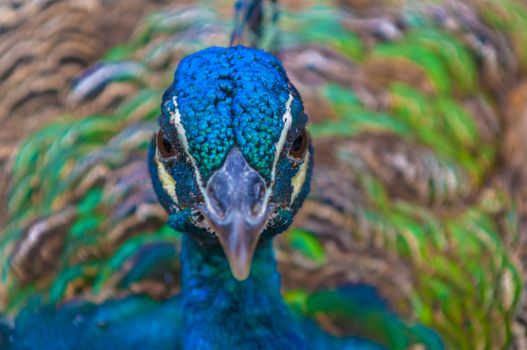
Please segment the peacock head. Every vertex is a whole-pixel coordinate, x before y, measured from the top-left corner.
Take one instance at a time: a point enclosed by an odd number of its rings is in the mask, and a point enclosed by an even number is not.
[[[160,129],[152,142],[149,161],[153,185],[159,200],[169,214],[169,226],[189,235],[206,245],[221,244],[235,278],[242,280],[248,277],[253,254],[260,240],[269,239],[282,232],[289,226],[308,193],[312,166],[312,150],[306,127],[307,119],[300,96],[289,80],[279,60],[264,51],[237,46],[229,48],[214,47],[192,54],[181,61],[175,73],[174,82],[164,93],[159,120]]]

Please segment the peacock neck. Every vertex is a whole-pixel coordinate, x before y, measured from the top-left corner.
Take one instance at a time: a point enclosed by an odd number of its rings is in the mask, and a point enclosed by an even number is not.
[[[184,321],[183,329],[185,349],[300,349],[306,348],[298,326],[282,299],[280,292],[280,279],[270,241],[262,241],[254,254],[250,278],[241,282],[233,278],[226,259],[220,247],[212,247],[201,245],[191,238],[184,236],[182,243],[181,261],[182,265],[182,286]]]

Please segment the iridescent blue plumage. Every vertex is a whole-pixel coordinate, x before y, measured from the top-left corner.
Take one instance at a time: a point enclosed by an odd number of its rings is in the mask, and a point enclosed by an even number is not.
[[[162,114],[159,119],[161,130],[155,145],[158,152],[150,151],[150,165],[155,189],[170,215],[169,224],[173,227],[191,234],[200,244],[187,237],[183,239],[182,258],[182,272],[185,348],[214,348],[218,343],[229,349],[285,349],[308,348],[307,339],[282,300],[280,293],[280,284],[269,238],[287,228],[298,205],[293,210],[293,176],[302,170],[305,174],[295,196],[300,203],[308,191],[311,155],[291,159],[287,154],[307,122],[299,95],[290,83],[280,62],[268,53],[239,46],[231,48],[210,48],[192,55],[181,61],[172,84],[163,95]],[[251,275],[247,278],[252,254],[264,230],[264,234],[255,253]],[[275,195],[275,186],[278,182],[288,184],[279,195]],[[246,206],[238,204],[254,197]],[[167,172],[175,182],[166,179]],[[181,185],[186,191],[177,190]]]

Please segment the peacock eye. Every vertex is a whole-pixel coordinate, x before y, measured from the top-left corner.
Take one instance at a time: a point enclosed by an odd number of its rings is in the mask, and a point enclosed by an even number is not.
[[[161,157],[166,158],[171,158],[177,155],[177,151],[176,149],[170,142],[166,137],[162,129],[160,129],[157,134],[156,138],[156,142],[157,148]]]
[[[307,128],[303,128],[301,132],[294,141],[289,152],[290,156],[291,156],[296,159],[299,160],[303,159],[308,148],[309,144],[309,135],[306,129]]]

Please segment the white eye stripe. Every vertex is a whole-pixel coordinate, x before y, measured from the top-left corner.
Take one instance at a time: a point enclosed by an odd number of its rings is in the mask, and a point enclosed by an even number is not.
[[[289,93],[289,98],[287,102],[286,101],[284,116],[283,114],[282,118],[284,125],[282,130],[277,144],[276,145],[274,158],[272,167],[271,176],[271,185],[267,189],[265,194],[264,203],[261,210],[266,210],[276,178],[276,171],[278,162],[281,154],[286,142],[288,134],[292,124],[291,105],[293,101],[293,96]]]
[[[170,123],[177,129],[178,137],[185,152],[189,158],[195,174],[198,187],[202,195],[209,210],[212,210],[208,196],[206,194],[201,175],[195,161],[194,157],[190,154],[186,134],[184,127],[181,122],[181,115],[178,108],[177,96],[173,96],[172,101],[174,106],[174,110],[170,112]]]
[[[172,199],[178,206],[178,200],[176,194],[176,182],[170,174],[161,160],[160,162],[158,151],[156,150],[155,160],[158,172],[158,177],[161,183],[163,188],[169,195]]]
[[[304,157],[303,162],[298,171],[292,179],[291,184],[293,188],[292,197],[291,195],[290,206],[294,202],[300,192],[305,181],[310,158],[310,153],[311,152],[307,151]]]
[[[276,169],[279,158],[282,151],[285,145],[288,134],[292,124],[291,105],[294,97],[290,94],[287,102],[285,107],[286,109],[284,114],[282,118],[284,125],[278,142],[276,146],[273,164],[271,176],[271,182],[274,183],[276,175]]]

